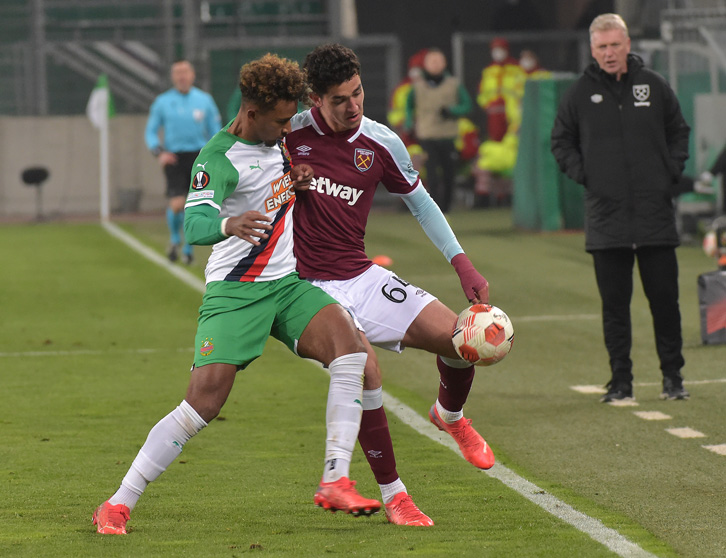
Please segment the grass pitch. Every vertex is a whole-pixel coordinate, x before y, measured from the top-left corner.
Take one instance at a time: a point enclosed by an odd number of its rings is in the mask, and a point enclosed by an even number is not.
[[[90,523],[91,511],[116,489],[152,425],[182,400],[187,381],[200,294],[145,260],[93,224],[44,224],[0,227],[1,280],[3,285],[0,348],[0,556],[315,556],[341,554],[364,556],[613,556],[610,551],[388,414],[400,473],[416,503],[437,522],[430,530],[388,525],[382,515],[362,519],[323,512],[311,503],[322,465],[327,377],[316,365],[298,359],[277,342],[269,342],[266,354],[239,376],[221,418],[187,444],[180,458],[147,491],[133,513],[127,537],[99,537]],[[517,333],[513,351],[502,363],[479,371],[465,411],[493,447],[499,462],[658,556],[719,556],[726,555],[725,458],[701,447],[726,443],[722,410],[726,387],[726,346],[701,346],[695,278],[715,265],[696,248],[679,248],[687,385],[693,399],[686,402],[659,402],[660,380],[647,303],[638,285],[633,299],[635,408],[612,407],[570,388],[575,385],[606,383],[608,374],[599,318],[599,304],[590,257],[584,252],[582,234],[529,234],[512,230],[509,211],[452,212],[451,223],[470,258],[491,283],[491,300],[511,316]],[[409,214],[372,214],[367,237],[368,254],[388,254],[400,276],[432,292],[457,311],[466,304],[454,273]],[[380,351],[385,389],[425,416],[438,388],[432,356],[409,349],[400,355]],[[162,251],[167,239],[163,219],[124,223],[138,238]],[[352,467],[362,494],[378,497],[378,490],[360,451]],[[681,440],[665,431],[673,427],[691,427],[706,437]],[[671,419],[645,422],[632,411],[661,411]],[[206,249],[198,249],[193,271],[201,277]]]

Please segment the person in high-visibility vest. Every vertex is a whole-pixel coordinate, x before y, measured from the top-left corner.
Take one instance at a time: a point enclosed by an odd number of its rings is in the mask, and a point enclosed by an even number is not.
[[[510,55],[508,40],[501,38],[495,38],[491,43],[491,49],[492,63],[483,69],[478,91],[477,102],[487,115],[487,140],[502,141],[509,128],[506,110],[506,99],[516,95],[516,90],[520,75],[522,71],[517,60]]]
[[[520,52],[519,64],[523,71],[527,79],[546,79],[551,77],[553,74],[549,71],[544,69],[540,64],[539,59],[534,51],[527,49],[525,49]]]
[[[510,177],[515,164],[518,145],[518,133],[521,120],[521,96],[519,89],[522,79],[523,71],[516,59],[510,55],[509,44],[505,38],[496,38],[490,43],[492,63],[483,69],[477,101],[487,116],[487,137],[479,146],[478,158],[473,172],[475,179],[475,193],[486,198],[481,200],[487,206],[491,196],[503,200],[508,199],[510,195],[508,181],[503,182],[495,179],[499,177]]]
[[[407,99],[412,88],[412,83],[421,73],[424,59],[428,49],[422,49],[409,58],[408,65],[408,72],[404,79],[398,84],[391,95],[389,109],[387,115],[388,123],[404,142],[408,146],[416,143],[415,137],[405,129]]]
[[[454,142],[459,134],[458,119],[468,114],[472,107],[472,100],[460,80],[448,72],[446,58],[443,52],[436,48],[430,48],[425,56],[422,77],[412,82],[412,88],[407,100],[406,129],[415,129],[415,134],[427,156],[425,165],[427,178],[426,186],[434,200],[445,214],[449,210],[454,196],[457,165],[459,156]]]
[[[412,82],[420,76],[427,49],[421,49],[408,59],[408,72],[406,76],[396,87],[391,96],[387,119],[389,124],[402,140],[408,151],[415,169],[420,173],[422,180],[426,180],[425,165],[426,155],[417,140],[414,131],[405,129],[407,100],[412,87]]]

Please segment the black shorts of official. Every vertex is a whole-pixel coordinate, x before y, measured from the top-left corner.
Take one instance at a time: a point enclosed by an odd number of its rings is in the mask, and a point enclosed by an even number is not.
[[[189,192],[191,181],[191,173],[194,162],[199,152],[185,152],[175,153],[178,160],[176,164],[171,164],[164,167],[167,185],[166,194],[168,198],[183,196],[186,197]]]

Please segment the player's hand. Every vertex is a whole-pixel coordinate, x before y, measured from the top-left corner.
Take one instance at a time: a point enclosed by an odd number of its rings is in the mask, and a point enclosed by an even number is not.
[[[273,219],[257,211],[248,211],[239,216],[231,217],[227,220],[225,227],[225,233],[231,236],[236,236],[256,246],[261,245],[258,239],[263,240],[268,238],[268,234],[263,231],[272,230],[272,226],[268,223]]]
[[[461,253],[452,258],[451,263],[460,279],[461,285],[468,300],[472,303],[488,303],[489,299],[489,285],[487,280],[476,270],[471,262],[465,254]]]
[[[306,164],[297,164],[291,171],[290,175],[293,182],[293,186],[295,190],[300,191],[308,190],[311,184],[314,174],[312,167]]]
[[[157,159],[159,163],[163,168],[169,165],[176,165],[178,161],[177,156],[173,153],[165,151],[162,151],[159,155]]]

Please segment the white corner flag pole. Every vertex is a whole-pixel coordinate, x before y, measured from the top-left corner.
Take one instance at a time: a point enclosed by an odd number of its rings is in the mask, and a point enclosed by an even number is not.
[[[110,217],[109,188],[110,177],[109,164],[109,120],[107,117],[100,129],[100,216],[102,221],[107,221]]]
[[[99,130],[100,136],[99,150],[100,156],[100,216],[102,221],[108,221],[110,217],[110,204],[109,200],[110,182],[109,155],[109,127],[110,93],[106,75],[100,75],[89,99],[86,109],[86,113],[93,126]]]

